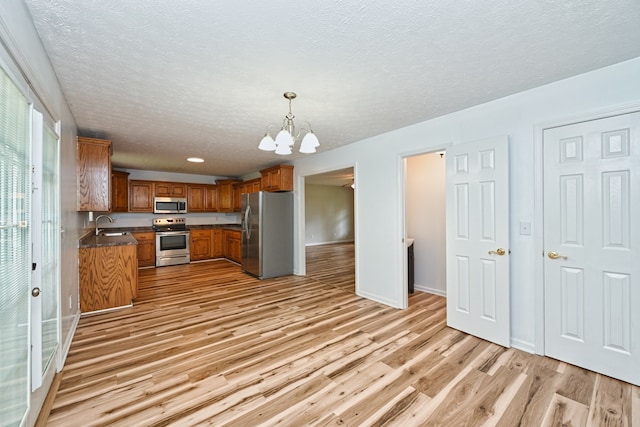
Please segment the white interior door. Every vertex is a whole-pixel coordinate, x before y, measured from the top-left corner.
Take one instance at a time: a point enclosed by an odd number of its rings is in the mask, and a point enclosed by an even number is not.
[[[510,294],[509,271],[509,167],[508,136],[458,145],[447,149],[446,155],[447,263],[447,322],[449,326],[504,346],[510,347]]]
[[[637,219],[640,213],[640,113],[633,113],[545,130],[543,136],[544,166],[544,228],[545,354],[629,382],[640,385],[640,232]]]

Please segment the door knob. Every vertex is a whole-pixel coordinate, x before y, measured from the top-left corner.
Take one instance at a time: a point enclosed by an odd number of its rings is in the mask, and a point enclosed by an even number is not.
[[[488,254],[498,254],[496,255],[502,256],[506,253],[505,249],[501,248],[496,249],[498,250],[492,250],[488,251]]]
[[[554,251],[550,251],[549,253],[548,251],[548,257],[551,259],[558,259],[560,258],[566,260],[568,259],[568,257],[564,255],[561,255]]]
[[[41,293],[40,288],[36,287],[32,289],[32,293],[31,291],[33,297],[38,297],[40,294]]]

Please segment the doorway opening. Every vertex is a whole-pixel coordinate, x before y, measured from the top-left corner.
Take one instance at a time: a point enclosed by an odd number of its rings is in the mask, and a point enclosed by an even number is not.
[[[445,150],[436,151],[408,156],[403,159],[404,171],[404,221],[406,254],[404,255],[407,274],[407,307],[409,303],[409,296],[412,287],[416,291],[446,296],[446,171]]]
[[[324,265],[322,274],[337,274],[345,276],[345,288],[355,292],[355,184],[355,176],[353,166],[342,169],[329,171],[304,177],[304,231],[305,269],[309,257],[325,257],[333,260],[330,265]],[[319,274],[318,272],[305,270],[307,275]]]

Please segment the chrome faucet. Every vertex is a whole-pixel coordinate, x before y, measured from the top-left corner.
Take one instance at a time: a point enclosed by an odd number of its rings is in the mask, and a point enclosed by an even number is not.
[[[95,234],[96,236],[99,235],[100,229],[99,231],[98,223],[99,219],[103,218],[104,217],[108,219],[110,223],[113,223],[113,220],[110,216],[106,215],[100,215],[96,217],[95,222]]]

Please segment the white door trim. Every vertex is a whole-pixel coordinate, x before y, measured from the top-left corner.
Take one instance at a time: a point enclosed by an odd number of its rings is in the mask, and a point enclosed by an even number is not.
[[[544,344],[545,336],[544,322],[545,318],[544,295],[544,253],[543,188],[543,133],[545,129],[568,125],[614,116],[640,111],[640,102],[612,107],[584,114],[567,117],[535,125],[534,130],[534,210],[533,227],[534,249],[534,311],[535,321],[534,348],[535,354],[545,355],[545,348]]]

